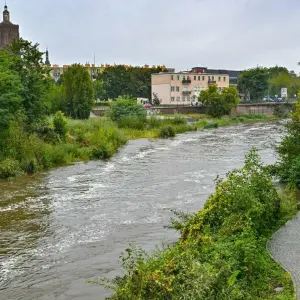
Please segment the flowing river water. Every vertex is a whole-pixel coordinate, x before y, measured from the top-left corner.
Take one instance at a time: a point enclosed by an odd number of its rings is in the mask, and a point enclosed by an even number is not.
[[[276,158],[271,144],[280,140],[283,133],[283,126],[276,124],[263,123],[228,127],[179,135],[175,139],[137,140],[131,141],[108,162],[93,161],[60,168],[32,176],[25,176],[12,181],[0,181],[0,300],[32,300],[36,299],[49,300],[55,299],[64,300],[102,300],[111,293],[100,286],[88,284],[86,280],[96,280],[102,276],[113,277],[122,273],[118,263],[120,254],[130,244],[140,246],[150,252],[155,246],[176,241],[178,234],[165,228],[172,215],[171,210],[179,210],[193,212],[202,208],[207,198],[214,191],[214,180],[218,174],[223,176],[232,169],[242,166],[244,156],[253,146],[257,147],[264,163],[273,163]]]

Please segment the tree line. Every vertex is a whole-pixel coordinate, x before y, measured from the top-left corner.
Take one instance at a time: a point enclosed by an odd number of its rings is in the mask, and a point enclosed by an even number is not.
[[[300,77],[296,75],[294,71],[290,71],[284,67],[277,66],[268,68],[264,67],[259,67],[253,68],[243,71],[238,80],[238,89],[240,93],[244,94],[246,100],[254,102],[260,102],[267,95],[271,98],[280,97],[281,93],[281,88],[287,88],[288,92],[288,98],[294,98],[300,88]]]

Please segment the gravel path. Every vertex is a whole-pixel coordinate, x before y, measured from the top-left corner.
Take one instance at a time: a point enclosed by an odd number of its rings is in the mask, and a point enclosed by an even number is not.
[[[300,213],[298,213],[295,218],[287,222],[285,226],[284,226],[275,233],[272,238],[268,245],[268,249],[270,252],[274,260],[281,264],[284,268],[286,270],[291,273],[296,291],[298,300],[300,297]]]

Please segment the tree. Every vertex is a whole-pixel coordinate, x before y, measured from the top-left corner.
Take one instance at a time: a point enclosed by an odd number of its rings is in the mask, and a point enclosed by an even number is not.
[[[280,95],[281,91],[281,88],[287,88],[288,90],[288,96],[289,98],[294,96],[299,91],[300,87],[300,78],[289,73],[281,73],[274,77],[273,77],[269,80],[269,84],[270,88],[269,88],[271,96]]]
[[[220,117],[224,115],[229,115],[234,107],[236,107],[239,101],[237,89],[231,87],[229,88],[225,88],[219,93],[217,85],[210,85],[208,89],[201,91],[199,98],[199,102],[201,102],[206,109],[208,114],[214,117]]]
[[[96,102],[98,100],[104,100],[105,98],[105,91],[103,87],[103,82],[99,80],[95,80],[94,82],[93,80],[93,85]]]
[[[239,92],[244,94],[246,98],[253,102],[258,102],[262,100],[264,96],[268,89],[268,85],[269,73],[267,68],[259,67],[243,71],[238,81],[238,88]]]
[[[132,98],[141,97],[151,99],[151,74],[156,73],[162,72],[164,70],[159,67],[148,68],[140,67],[130,67],[122,65],[117,65],[105,68],[103,72],[99,74],[97,80],[103,81],[103,87],[105,91],[105,99],[115,99],[119,96],[127,95]]]
[[[130,117],[141,119],[142,121],[146,120],[146,112],[142,105],[138,104],[133,100],[124,99],[120,99],[120,100],[113,102],[112,101],[111,107],[110,118],[114,121],[118,122],[122,121],[122,119]]]
[[[26,118],[26,123],[31,124],[36,123],[45,118],[46,112],[46,98],[50,85],[51,80],[49,76],[50,68],[43,65],[43,53],[38,50],[38,44],[34,44],[21,38],[10,45],[6,50],[11,57],[12,62],[11,66],[11,70],[18,74],[20,78],[22,87],[20,95],[22,99],[22,105]]]
[[[0,131],[8,129],[9,122],[13,119],[16,112],[21,109],[22,99],[21,95],[22,91],[21,79],[16,71],[12,70],[13,62],[12,57],[5,52],[6,51],[1,51],[0,56]]]
[[[90,115],[90,112],[93,106],[94,101],[94,97],[93,86],[92,81],[88,72],[84,67],[78,64],[74,64],[67,69],[64,73],[63,80],[63,89],[64,97],[66,104],[65,113],[69,116],[76,119],[88,119]]]

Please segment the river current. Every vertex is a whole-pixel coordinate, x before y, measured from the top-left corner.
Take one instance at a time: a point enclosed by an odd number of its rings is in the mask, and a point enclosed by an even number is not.
[[[275,162],[275,154],[271,147],[282,138],[283,126],[276,124],[263,123],[228,127],[179,135],[173,139],[137,140],[131,141],[108,162],[94,161],[56,169],[32,176],[26,176],[10,181],[0,181],[0,300],[53,300],[102,300],[111,294],[100,286],[88,284],[87,280],[96,280],[102,276],[111,277],[122,274],[118,261],[120,255],[130,244],[140,246],[148,251],[155,250],[155,246],[176,241],[178,237],[177,233],[163,227],[168,224],[173,210],[193,212],[202,208],[207,198],[214,191],[214,180],[217,175],[224,177],[227,172],[243,165],[244,155],[254,146],[258,149],[264,163],[269,164]]]

